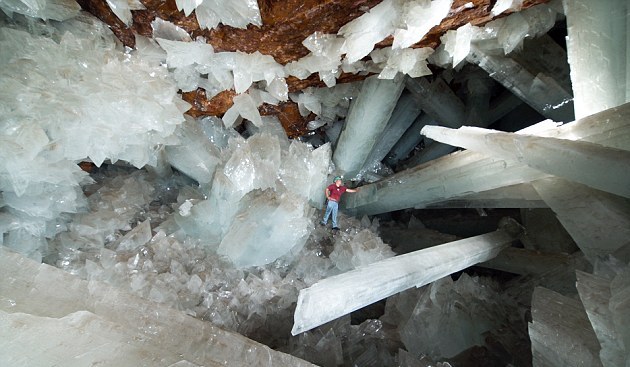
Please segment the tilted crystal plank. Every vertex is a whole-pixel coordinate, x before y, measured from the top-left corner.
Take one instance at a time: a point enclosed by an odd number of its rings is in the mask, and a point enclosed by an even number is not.
[[[494,232],[425,249],[377,262],[334,277],[327,278],[300,292],[294,317],[293,335],[306,331],[351,312],[414,286],[419,287],[480,262],[486,261],[494,257],[521,234],[522,227],[513,220],[509,219],[502,223],[501,228]]]
[[[360,192],[354,194],[342,203],[345,209],[357,214],[375,214],[413,207],[424,207],[461,196],[540,179],[548,176],[539,171],[532,169],[521,163],[515,161],[487,157],[475,152],[466,151],[452,154],[431,163],[412,168],[398,173],[378,182],[363,186]],[[614,148],[627,149],[630,145],[630,104],[625,104],[556,128],[548,128],[536,130],[537,126],[521,132],[544,136],[587,141]]]
[[[527,183],[517,184],[518,185],[509,186],[458,197],[454,199],[426,206],[428,208],[548,208],[548,206],[539,195],[531,184]]]
[[[630,245],[630,200],[604,192],[576,183],[557,178],[549,178],[534,182],[533,185],[536,190],[554,212],[559,220],[588,259],[593,261],[599,256],[606,256],[625,246]]]
[[[628,63],[628,32],[626,28],[627,20],[628,4],[626,0],[593,1],[585,0],[562,0],[567,20],[567,51],[568,61],[571,66],[571,77],[575,99],[574,105],[576,118],[587,116],[605,109],[617,106],[628,101],[627,89],[629,84],[627,78],[629,70]]]
[[[474,127],[462,127],[456,130],[437,126],[425,126],[421,133],[430,138],[448,144],[461,147],[496,157],[507,157],[524,163],[531,167],[553,175],[566,178],[607,192],[626,197],[630,196],[630,151],[605,147],[601,145],[587,142],[502,132]]]
[[[559,366],[574,367],[581,366],[585,367],[590,366],[594,367],[602,366],[598,356],[600,347],[583,307],[578,301],[542,287],[538,287],[534,289],[532,304],[532,321],[529,325],[529,333],[532,345],[532,352],[533,366]]]
[[[541,72],[536,74],[531,73],[526,66],[512,58],[504,56],[502,50],[496,52],[501,46],[494,40],[486,40],[471,45],[471,52],[468,57],[469,61],[478,65],[497,81],[528,104],[543,116],[559,121],[567,122],[573,120],[572,95],[561,87],[552,77]]]

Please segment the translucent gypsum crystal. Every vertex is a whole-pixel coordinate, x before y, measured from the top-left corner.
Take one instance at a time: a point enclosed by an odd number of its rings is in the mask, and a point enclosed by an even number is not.
[[[132,251],[141,246],[145,244],[152,238],[152,234],[151,229],[150,220],[146,220],[141,223],[139,223],[130,231],[112,245],[112,248],[114,248],[118,251]]]
[[[261,27],[262,23],[258,2],[254,0],[237,0],[228,2],[224,2],[219,0],[204,0],[199,2],[195,1],[196,5],[195,13],[198,21],[201,28],[211,29],[216,27],[219,23],[238,28],[246,28],[249,23]],[[179,5],[182,0],[177,0],[179,10],[182,10]],[[186,15],[189,15],[192,10],[188,10]]]
[[[580,295],[580,299],[585,308],[588,317],[601,346],[601,350],[599,356],[604,367],[622,366],[626,364],[628,360],[628,354],[625,347],[623,331],[624,327],[624,322],[620,322],[623,315],[628,304],[627,297],[621,297],[624,306],[617,309],[611,305],[613,291],[611,286],[613,279],[608,279],[604,277],[577,270],[577,282],[576,286]],[[619,290],[623,291],[627,291],[629,282],[627,269],[616,277],[625,277],[623,286],[615,290],[616,296]]]
[[[458,127],[462,125],[465,118],[465,109],[464,105],[441,77],[436,77],[435,81],[431,82],[426,78],[407,78],[405,85],[408,90],[416,97],[416,101],[422,110],[426,113],[430,115],[442,125],[450,127]]]
[[[373,76],[364,81],[359,96],[352,103],[345,124],[333,153],[333,160],[339,172],[351,177],[358,173],[390,118],[404,87],[404,78],[399,78],[392,80],[380,80]]]
[[[547,204],[530,183],[518,184],[461,196],[451,200],[439,202],[434,204],[428,205],[427,208],[548,208]]]
[[[144,10],[146,9],[142,3],[138,0],[106,0],[107,4],[114,14],[128,27],[132,26],[133,21],[132,17],[131,10]]]
[[[549,178],[533,182],[535,189],[548,204],[563,225],[588,259],[593,262],[596,258],[610,254],[621,248],[630,244],[630,200],[591,188],[583,185],[558,178]]]
[[[218,149],[204,133],[198,121],[190,117],[186,117],[186,122],[176,129],[175,134],[179,140],[179,144],[166,146],[166,158],[171,165],[195,180],[201,184],[209,183],[212,179],[215,170],[220,161],[220,153]]]
[[[323,145],[314,150],[305,144],[293,139],[287,153],[283,158],[280,168],[280,179],[287,189],[309,200],[310,205],[320,209],[325,201],[325,188],[327,184],[328,172],[332,154],[331,147],[329,143]]]
[[[97,281],[87,281],[45,264],[37,263],[0,246],[0,265],[3,275],[0,279],[1,299],[0,310],[14,314],[21,313],[47,318],[59,318],[81,311],[87,311],[120,328],[142,332],[142,345],[149,345],[163,351],[170,351],[181,358],[199,365],[212,365],[226,363],[234,365],[289,366],[312,366],[312,364],[286,354],[278,352],[235,333],[226,331],[207,322],[195,319],[168,306],[149,301]],[[7,354],[3,353],[1,358],[28,358],[28,355],[12,354],[17,350],[13,349]],[[52,333],[48,337],[54,339],[65,333]],[[190,349],[191,341],[200,346]]]
[[[602,366],[599,357],[600,346],[582,305],[578,301],[542,287],[536,287],[534,290],[531,309],[532,320],[529,324],[529,334],[532,346],[533,366]]]
[[[456,130],[437,126],[426,126],[421,133],[434,140],[496,157],[505,157],[516,160],[538,170],[601,190],[630,198],[630,176],[626,173],[630,171],[630,151],[602,146],[598,144],[587,142],[502,132],[474,127],[462,127]]]
[[[346,54],[345,59],[350,63],[356,62],[369,54],[373,49],[375,44],[381,41],[394,32],[400,15],[402,5],[402,1],[398,0],[386,0],[371,8],[368,12],[346,24],[338,30],[338,34],[344,37],[345,41],[341,51]]]
[[[507,220],[503,228],[491,233],[453,242],[398,256],[371,264],[340,275],[328,278],[300,291],[294,317],[293,336],[298,334],[409,288],[421,286],[480,262],[486,261],[494,257],[520,235],[521,228],[514,220]],[[369,276],[370,282],[364,281]]]
[[[234,97],[232,107],[224,114],[223,118],[224,125],[228,128],[234,126],[239,116],[253,122],[256,126],[262,125],[262,122],[260,114],[258,110],[258,106],[252,97],[249,93],[244,93]]]
[[[11,17],[12,13],[22,14],[29,17],[38,18],[45,20],[49,20],[64,21],[70,19],[79,15],[81,10],[80,4],[73,0],[42,0],[34,1],[12,0],[7,0],[0,3],[0,7],[5,13]]]
[[[536,180],[547,176],[516,161],[492,158],[473,152],[468,151],[455,153],[437,160],[428,165],[422,165],[402,171],[379,182],[363,186],[359,192],[342,201],[341,206],[357,214],[373,214],[413,207],[422,207],[469,194]],[[630,114],[630,103],[558,127],[539,128],[540,123],[521,132],[566,139],[580,140],[620,149],[626,149],[630,143],[630,129],[627,118]]]
[[[582,118],[600,111],[617,106],[629,101],[630,95],[630,69],[628,65],[628,45],[627,22],[628,2],[621,0],[616,0],[601,2],[593,2],[586,0],[570,1],[562,0],[567,22],[567,54],[569,63],[571,67],[571,78],[575,99],[574,105],[576,118]]]
[[[191,42],[192,40],[189,34],[182,28],[178,26],[171,22],[162,19],[157,17],[151,22],[152,32],[152,37],[155,39],[160,38],[174,41]]]
[[[476,345],[489,348],[490,335],[496,329],[503,327],[510,321],[507,309],[511,305],[503,300],[496,285],[491,278],[472,277],[464,272],[455,282],[449,277],[442,278],[428,285],[418,292],[414,309],[406,322],[399,323],[397,329],[406,348],[417,354],[427,354],[433,359],[451,358]]]
[[[397,103],[387,124],[366,160],[366,164],[363,166],[369,165],[373,162],[379,162],[383,160],[387,154],[401,137],[405,133],[420,114],[421,110],[413,96],[408,93],[403,92]]]
[[[566,122],[573,120],[572,102],[573,96],[562,87],[553,75],[549,75],[542,72],[535,73],[531,71],[532,67],[524,60],[505,56],[495,50],[500,46],[495,39],[472,43],[471,52],[468,57],[469,61],[478,65],[497,81],[545,117]]]
[[[305,199],[286,193],[280,196],[270,189],[263,191],[255,190],[242,197],[234,219],[217,250],[218,254],[226,256],[238,267],[262,266],[271,262],[291,251],[299,251],[304,244],[309,234],[308,227],[310,223],[309,215],[310,209]]]
[[[400,73],[414,78],[433,74],[427,65],[427,59],[433,53],[433,49],[429,48],[419,48],[413,49],[409,48],[395,49],[389,47],[371,51],[370,56],[376,68],[383,69],[378,76],[381,79],[392,79]]]
[[[543,274],[559,266],[565,265],[569,263],[570,259],[568,255],[563,253],[545,253],[538,251],[511,247],[505,249],[494,258],[488,261],[478,264],[478,266],[494,269],[511,273],[524,275],[531,274]]]
[[[496,16],[500,14],[509,10],[516,11],[520,10],[520,9],[522,5],[522,0],[500,0],[496,2],[491,11],[492,16]]]
[[[385,163],[391,166],[393,166],[408,156],[413,150],[423,140],[423,136],[419,133],[424,126],[438,123],[434,119],[425,113],[421,113],[391,149],[385,158]]]
[[[424,1],[416,1],[406,3],[401,14],[401,21],[403,27],[396,29],[393,34],[394,39],[392,48],[406,48],[418,42],[435,26],[439,24],[449,14],[453,0],[437,0],[428,2]]]

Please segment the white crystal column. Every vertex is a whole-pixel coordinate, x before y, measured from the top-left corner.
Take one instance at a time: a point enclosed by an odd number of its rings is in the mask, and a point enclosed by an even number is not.
[[[395,165],[400,161],[406,158],[413,150],[424,138],[420,133],[421,130],[424,126],[437,123],[432,117],[425,113],[424,113],[418,117],[411,126],[402,136],[399,141],[395,144],[387,155],[385,163],[391,166]]]
[[[630,151],[626,150],[605,147],[601,145],[587,142],[502,132],[474,127],[463,127],[456,130],[437,126],[427,126],[422,130],[422,134],[432,139],[448,144],[461,147],[496,157],[507,157],[524,163],[531,167],[550,174],[561,177],[618,195],[630,198]]]
[[[479,266],[522,275],[531,274],[544,274],[560,266],[565,266],[569,264],[571,259],[568,255],[561,253],[543,253],[538,251],[512,247],[508,247],[494,258],[488,261],[479,264]]]
[[[556,178],[550,178],[534,182],[533,185],[539,194],[555,213],[558,219],[588,259],[592,262],[600,256],[605,256],[612,253],[625,246],[630,246],[630,200],[587,187],[583,185]]]
[[[449,155],[431,163],[405,170],[373,184],[363,186],[359,192],[343,200],[342,205],[356,214],[375,214],[415,207],[420,208],[461,196],[540,179],[548,176],[515,160],[490,158],[475,152],[465,151]],[[536,131],[537,135],[587,141],[614,148],[627,149],[630,145],[630,103],[605,111],[557,128],[551,128],[544,131]]]
[[[294,317],[293,335],[306,331],[411,287],[419,287],[483,261],[493,258],[503,249],[509,246],[522,232],[522,227],[512,219],[503,221],[501,229],[494,232],[417,251],[374,263],[340,275],[325,279],[300,292]]]
[[[427,208],[549,208],[531,184],[524,183],[471,194],[458,197],[454,199],[437,203],[432,205],[428,205]]]
[[[410,93],[403,93],[398,102],[385,129],[377,140],[365,163],[364,168],[368,169],[375,163],[382,161],[387,154],[420,114],[421,110],[415,98]]]
[[[598,356],[600,347],[583,307],[580,302],[542,287],[538,287],[534,290],[531,309],[532,321],[529,325],[529,334],[532,346],[532,361],[534,367],[543,366],[568,367],[595,367],[602,366]]]
[[[464,123],[465,113],[465,106],[441,77],[437,77],[434,81],[430,82],[425,76],[420,78],[411,78],[407,79],[406,84],[407,89],[416,97],[418,103],[424,112],[430,115],[444,126],[453,127],[459,127]]]
[[[617,274],[608,278],[580,271],[576,271],[578,292],[594,331],[601,345],[600,358],[602,365],[606,367],[627,366],[630,361],[629,345],[630,341],[630,315],[627,310],[630,305],[630,299],[624,295],[630,291],[630,267],[619,268]]]
[[[441,77],[437,77],[432,83],[426,78],[420,78],[408,79],[406,84],[408,89],[416,96],[418,103],[424,111],[438,121],[442,125],[452,127],[459,127],[464,124],[466,116],[466,110],[465,106]],[[440,157],[453,151],[452,147],[425,139],[425,148],[412,157],[406,164],[406,166],[414,166],[427,161]]]
[[[629,101],[630,96],[627,92],[629,87],[628,78],[630,71],[628,64],[628,44],[629,40],[627,27],[629,6],[627,0],[604,0],[600,1],[582,0],[563,0],[563,4],[568,26],[567,49],[569,63],[571,67],[571,77],[575,98],[574,108],[576,118],[580,118]]]
[[[351,177],[357,174],[363,165],[390,118],[404,87],[404,78],[396,78],[392,80],[382,80],[375,77],[370,77],[363,82],[359,96],[352,101],[346,122],[333,154],[333,160],[339,172]]]
[[[560,121],[568,122],[573,120],[572,96],[570,92],[565,90],[560,83],[554,79],[552,75],[548,75],[543,72],[530,71],[531,65],[522,65],[516,59],[504,56],[502,49],[495,40],[488,40],[471,45],[471,51],[468,57],[469,61],[476,64],[486,71],[493,78],[545,117]]]

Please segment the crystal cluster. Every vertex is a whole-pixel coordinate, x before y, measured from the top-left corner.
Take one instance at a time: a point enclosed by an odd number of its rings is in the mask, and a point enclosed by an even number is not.
[[[557,0],[546,4],[539,5],[505,17],[493,20],[482,27],[477,27],[468,23],[456,30],[449,31],[441,38],[442,43],[431,57],[431,62],[442,66],[451,65],[455,68],[461,65],[470,52],[470,43],[495,45],[491,41],[496,42],[506,55],[521,47],[524,38],[535,38],[546,33],[554,26],[556,19],[562,8]],[[508,3],[516,3],[520,1],[500,1],[495,4],[493,12],[501,13],[516,6]]]
[[[34,34],[6,25],[0,29],[0,46],[3,50],[1,59],[0,88],[3,102],[0,123],[0,138],[2,142],[0,172],[3,195],[2,232],[6,234],[5,245],[19,249],[35,258],[46,254],[46,240],[66,228],[60,215],[84,210],[86,202],[79,186],[90,182],[89,177],[75,164],[81,160],[90,160],[99,167],[105,160],[113,163],[121,159],[139,168],[148,165],[158,165],[157,146],[179,143],[172,133],[183,120],[182,114],[189,106],[177,96],[177,88],[167,70],[132,53],[122,53],[108,28],[94,18],[83,15],[65,22],[46,25],[40,23],[32,27]]]

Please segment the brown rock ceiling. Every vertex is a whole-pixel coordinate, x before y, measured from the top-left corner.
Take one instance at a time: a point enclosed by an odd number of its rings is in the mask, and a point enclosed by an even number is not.
[[[150,37],[152,33],[151,22],[157,17],[171,22],[186,30],[193,38],[203,35],[216,51],[240,51],[248,53],[259,51],[264,54],[273,56],[276,61],[282,64],[297,60],[310,52],[301,44],[303,40],[316,31],[327,33],[336,33],[342,26],[361,15],[368,9],[378,4],[382,0],[258,0],[263,25],[261,27],[250,25],[245,30],[221,25],[211,30],[200,30],[193,13],[187,17],[182,12],[178,11],[174,0],[140,0],[147,10],[132,11],[133,21],[131,28],[127,28],[111,11],[104,0],[77,0],[83,9],[93,14],[109,25],[115,34],[125,46],[134,47],[135,43],[134,33]],[[413,47],[437,47],[443,34],[449,30],[456,29],[465,24],[481,25],[491,20],[490,11],[496,0],[455,0],[449,15]],[[225,91],[208,100],[203,89],[183,94],[183,98],[194,106],[188,113],[194,116],[212,115],[221,117],[231,106],[235,91]],[[306,124],[316,116],[311,115],[304,118],[298,113],[296,103],[286,102],[277,106],[265,105],[260,107],[261,114],[278,116],[290,137],[297,137],[307,132]],[[316,73],[303,81],[293,77],[286,78],[291,93],[312,86],[324,86]],[[366,77],[344,73],[338,80],[339,83],[355,81]],[[550,0],[523,0],[523,8],[547,2]],[[391,46],[393,39],[390,37],[377,44],[376,48]],[[475,5],[471,8],[462,6],[469,2]]]

